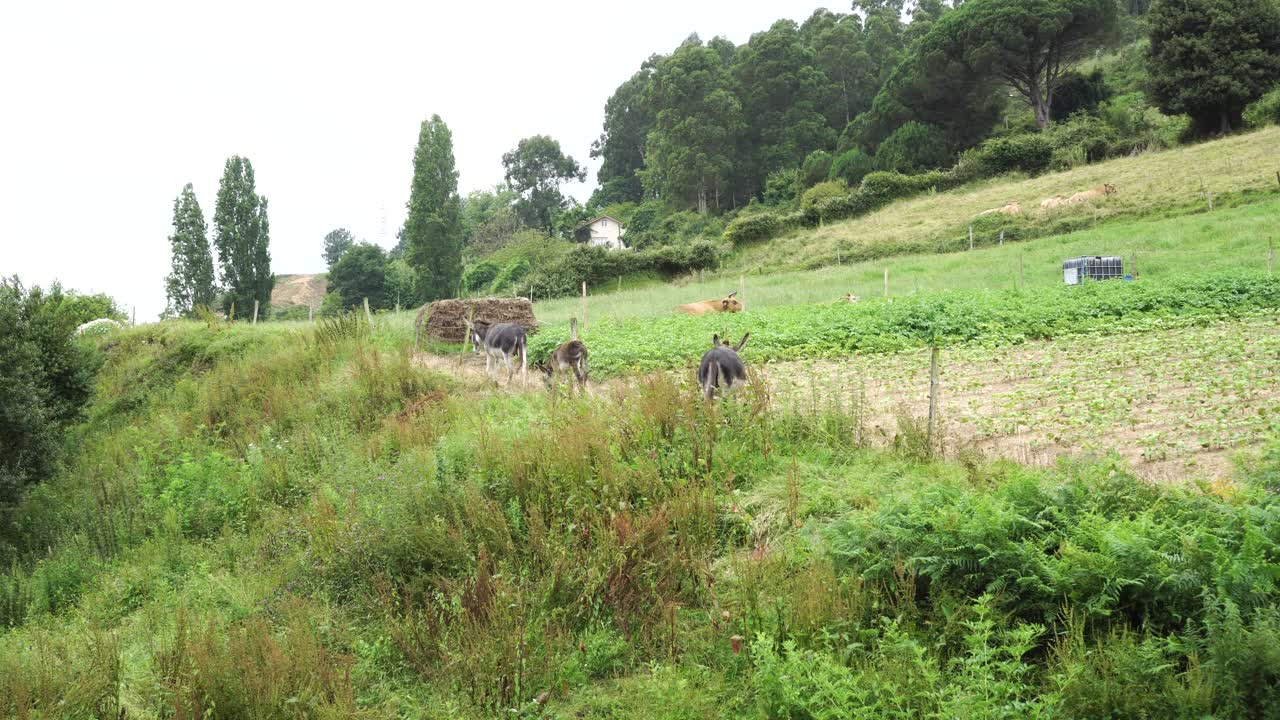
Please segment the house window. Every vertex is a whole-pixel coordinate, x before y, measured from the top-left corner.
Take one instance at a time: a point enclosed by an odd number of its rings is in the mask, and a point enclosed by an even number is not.
[[[607,228],[608,226],[608,220],[602,220],[601,223],[601,227],[603,228]]]

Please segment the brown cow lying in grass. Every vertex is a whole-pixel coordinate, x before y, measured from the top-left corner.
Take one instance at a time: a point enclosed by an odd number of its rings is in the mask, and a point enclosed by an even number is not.
[[[1006,205],[1000,208],[995,208],[984,211],[977,215],[980,217],[996,214],[1001,214],[1013,216],[1017,216],[1022,214],[1023,210],[1020,204],[1017,200],[1010,200]]]
[[[719,300],[708,300],[681,305],[675,308],[677,312],[693,315],[698,315],[721,312],[735,313],[744,311],[744,304],[736,298],[736,291]]]
[[[1040,204],[1041,211],[1051,211],[1063,207],[1098,200],[1116,192],[1115,185],[1105,184],[1085,191],[1078,192],[1069,197],[1060,195],[1043,200]]]

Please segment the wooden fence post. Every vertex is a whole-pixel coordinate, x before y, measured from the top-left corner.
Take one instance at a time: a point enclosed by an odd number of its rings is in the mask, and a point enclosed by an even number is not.
[[[740,274],[739,298],[741,301],[741,297],[744,293],[745,287],[745,274]]]
[[[309,322],[314,322],[314,309],[315,309],[313,305],[308,305],[308,318]]]
[[[939,394],[939,369],[938,365],[939,355],[939,349],[936,344],[931,346],[930,363],[930,378],[929,405],[927,425],[927,442],[930,454],[933,454],[935,446],[935,426],[937,415],[937,406]]]
[[[582,325],[584,329],[587,327],[587,290],[586,283],[584,280],[582,283]]]
[[[886,267],[884,271],[884,282],[883,291],[884,297],[888,297],[889,293],[888,289],[889,277],[889,269]]]
[[[969,249],[971,252],[974,248],[974,238],[973,227],[971,224],[969,227]]]
[[[999,245],[1002,246],[1003,244],[1005,233],[1002,229],[1000,232],[999,239]]]
[[[259,300],[255,299],[254,304],[254,309],[253,313],[252,324],[256,324],[258,320],[259,308]]]
[[[368,298],[364,296],[363,301],[363,305],[367,320],[370,325],[374,324],[369,304]]]
[[[230,306],[229,313],[229,319],[228,317],[229,322],[234,322],[235,314],[235,302],[233,301]]]

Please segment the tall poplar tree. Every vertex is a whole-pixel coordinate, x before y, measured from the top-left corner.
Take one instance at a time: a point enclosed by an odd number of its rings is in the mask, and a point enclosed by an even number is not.
[[[226,290],[223,302],[225,312],[229,312],[233,303],[239,317],[252,317],[254,300],[260,302],[259,316],[267,316],[274,279],[270,271],[269,232],[266,198],[256,194],[253,168],[250,159],[233,156],[227,160],[219,187],[214,218],[215,233],[214,244],[218,251],[222,282]]]
[[[457,294],[461,282],[463,233],[451,133],[448,127],[437,114],[422,123],[413,162],[414,169],[407,215],[402,233],[407,252],[405,257],[417,275],[417,293],[421,302],[453,297]]]
[[[171,246],[171,272],[166,279],[167,316],[190,316],[194,308],[201,305],[212,306],[215,299],[216,289],[212,254],[207,236],[207,225],[191,184],[187,183],[174,202],[173,233],[169,239]]]

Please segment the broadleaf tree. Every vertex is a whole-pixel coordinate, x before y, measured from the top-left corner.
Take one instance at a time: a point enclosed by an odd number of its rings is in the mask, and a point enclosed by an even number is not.
[[[345,228],[337,228],[326,234],[323,241],[323,255],[327,267],[331,270],[341,258],[343,254],[355,244],[355,236]]]
[[[367,298],[372,309],[383,309],[389,306],[386,289],[387,258],[384,250],[376,244],[358,243],[347,250],[329,272],[330,291],[338,294],[344,309],[359,308]]]
[[[189,182],[174,201],[173,233],[169,238],[171,249],[171,271],[165,280],[167,303],[165,315],[172,317],[189,317],[196,306],[211,307],[215,301],[217,291],[213,259],[207,234],[207,225],[192,186]]]
[[[741,104],[736,94],[733,80],[719,53],[693,36],[680,46],[675,52],[658,63],[651,86],[651,100],[657,110],[655,124],[646,141],[646,167],[640,174],[647,192],[663,199],[674,206],[695,207],[705,215],[713,201],[718,207],[722,192],[726,192],[734,163],[735,152],[744,130]]]
[[[957,8],[940,16],[922,40],[919,52],[929,73],[936,76],[960,73],[999,79],[1013,89],[1031,108],[1040,129],[1048,126],[1054,92],[1073,63],[1098,44],[1116,27],[1118,9],[1115,0],[969,0]]]
[[[1151,91],[1161,110],[1168,114],[1189,114],[1198,133],[1228,132],[1241,126],[1244,108],[1280,82],[1280,4],[1273,0],[1157,0],[1149,13],[1151,41],[1148,58]]]
[[[402,232],[406,260],[416,273],[419,303],[453,297],[459,292],[462,273],[462,255],[463,231],[451,131],[438,114],[422,122],[413,161],[414,169],[406,220]]]
[[[256,194],[254,169],[249,159],[234,155],[226,161],[218,193],[214,217],[214,244],[218,252],[222,284],[225,290],[223,297],[223,311],[230,313],[234,303],[236,316],[251,318],[255,299],[259,304],[259,316],[265,317],[269,310],[274,278],[270,271],[269,232],[266,198]]]
[[[546,135],[536,135],[519,141],[517,147],[502,156],[506,182],[520,197],[516,206],[524,223],[551,233],[555,225],[556,216],[565,208],[566,200],[560,190],[561,184],[568,181],[585,179],[585,172],[572,157],[564,154],[558,141]]]

